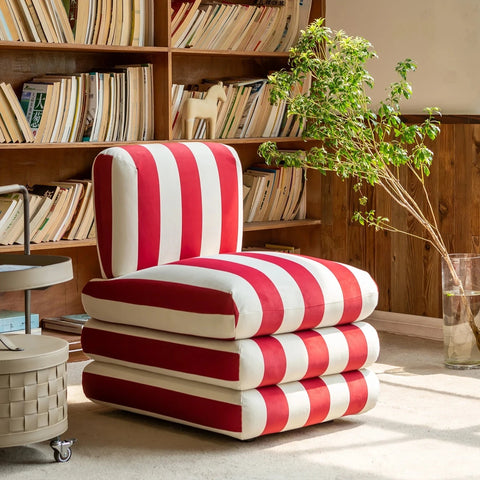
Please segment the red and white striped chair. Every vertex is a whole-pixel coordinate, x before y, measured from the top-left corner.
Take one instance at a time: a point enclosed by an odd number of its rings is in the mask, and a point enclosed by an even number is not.
[[[112,147],[97,155],[93,168],[98,251],[104,278],[91,280],[83,289],[82,298],[86,312],[92,316],[81,333],[83,349],[93,360],[83,372],[83,386],[86,396],[94,401],[244,439],[310,425],[370,410],[378,399],[378,379],[367,367],[377,359],[379,348],[376,330],[363,321],[375,308],[378,295],[376,284],[366,272],[343,264],[305,256],[271,252],[241,252],[242,226],[242,169],[237,154],[231,147],[217,143],[171,143]]]

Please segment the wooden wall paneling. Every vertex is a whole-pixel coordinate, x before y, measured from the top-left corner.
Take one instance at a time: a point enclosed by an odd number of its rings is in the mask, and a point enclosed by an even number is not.
[[[455,141],[454,145],[455,151],[455,173],[454,178],[455,182],[454,197],[455,213],[454,252],[469,252],[471,248],[470,218],[472,203],[472,173],[471,130],[471,125],[455,125]]]
[[[345,221],[347,228],[347,237],[346,241],[347,245],[347,263],[356,267],[364,269],[366,268],[368,253],[373,246],[367,244],[367,239],[366,234],[367,228],[357,222],[352,220],[353,213],[359,209],[359,204],[358,202],[359,194],[353,191],[353,182],[350,180],[345,182],[347,189],[347,209],[345,213]]]
[[[471,178],[472,184],[472,201],[470,217],[470,227],[471,237],[470,251],[476,253],[480,253],[480,125],[470,125],[471,137],[471,150],[472,174]]]
[[[376,231],[370,226],[367,230],[367,242],[374,244],[374,249],[372,253],[373,257],[368,259],[367,270],[371,273],[379,288],[379,295],[378,310],[391,311],[391,289],[396,288],[392,282],[392,234],[386,230]],[[377,214],[390,219],[392,218],[391,200],[383,190],[379,189],[374,189],[372,196],[373,205]]]
[[[455,180],[457,159],[455,153],[455,134],[456,126],[450,124],[441,126],[441,132],[432,147],[434,154],[433,166],[432,170],[436,169],[439,173],[438,194],[438,203],[439,227],[447,247],[447,251],[454,252],[455,222],[456,211],[455,208]]]

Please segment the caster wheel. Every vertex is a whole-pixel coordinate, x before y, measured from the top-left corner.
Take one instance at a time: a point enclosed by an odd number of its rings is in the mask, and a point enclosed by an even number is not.
[[[72,455],[72,450],[69,448],[65,449],[62,449],[65,451],[61,452],[56,450],[54,452],[54,457],[55,461],[60,463],[64,463],[69,461]]]
[[[76,439],[67,440],[63,441],[58,437],[49,443],[51,447],[54,451],[54,458],[56,462],[63,463],[67,462],[71,459],[72,453],[71,446],[75,443]]]

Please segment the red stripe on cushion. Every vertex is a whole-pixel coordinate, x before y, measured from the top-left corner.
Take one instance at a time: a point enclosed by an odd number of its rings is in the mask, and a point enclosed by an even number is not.
[[[261,394],[265,402],[267,413],[266,425],[261,435],[278,432],[284,429],[288,421],[289,415],[289,406],[285,394],[282,389],[277,386],[270,386],[259,389],[258,390]]]
[[[219,253],[235,252],[237,249],[239,230],[239,210],[238,173],[236,160],[231,151],[225,145],[217,143],[208,143],[207,145],[214,155],[218,170],[220,183],[222,207],[222,222],[221,239]]]
[[[332,261],[320,259],[312,257],[308,257],[327,267],[336,277],[341,287],[344,300],[344,310],[341,318],[338,324],[345,324],[350,323],[358,319],[362,309],[362,293],[358,282],[354,274],[345,266],[339,263]]]
[[[363,331],[355,325],[345,325],[340,328],[347,341],[349,352],[349,360],[344,371],[357,370],[363,367],[367,359],[368,349],[368,345]]]
[[[113,278],[112,265],[112,192],[111,185],[112,165],[113,159],[111,155],[99,154],[96,158],[93,168],[93,176],[95,212],[98,249],[103,271],[107,278]]]
[[[253,336],[258,336],[270,334],[276,332],[281,325],[283,320],[284,310],[283,303],[280,295],[274,284],[266,274],[252,267],[231,261],[214,259],[206,257],[198,257],[184,260],[178,263],[183,265],[196,266],[213,270],[228,272],[239,276],[246,280],[254,289],[257,294],[261,304],[262,312],[262,320],[259,329]]]
[[[170,149],[176,160],[179,173],[182,203],[182,242],[180,254],[180,259],[198,256],[201,250],[202,228],[202,199],[200,179],[198,170],[197,161],[191,150],[186,146],[180,143],[169,143],[165,146]]]
[[[157,168],[155,160],[150,151],[143,146],[139,145],[128,145],[123,147],[131,156],[137,168],[138,176],[137,184],[138,198],[138,250],[137,271],[158,264],[160,233],[160,189]]]
[[[123,279],[119,278],[106,281],[92,281],[86,284],[83,290],[84,294],[97,298],[134,304],[207,314],[238,315],[237,311],[230,293],[207,288],[163,281],[142,279]]]
[[[256,342],[260,349],[264,360],[264,376],[259,386],[271,385],[275,385],[283,380],[286,372],[286,356],[282,345],[276,338],[269,336],[253,339]]]
[[[307,351],[308,359],[308,368],[303,378],[309,378],[322,375],[328,367],[329,363],[329,353],[327,345],[323,337],[317,332],[312,330],[295,333],[303,342]]]
[[[329,390],[324,381],[320,378],[313,378],[311,379],[301,380],[300,382],[304,387],[308,395],[310,403],[310,412],[309,417],[304,426],[312,425],[323,422],[328,414],[330,409],[331,399]]]
[[[356,414],[362,411],[366,404],[368,397],[368,386],[362,373],[358,371],[353,371],[342,373],[347,383],[350,394],[350,399],[349,406],[343,416]]]
[[[85,395],[89,398],[140,410],[177,419],[207,427],[233,432],[241,432],[242,425],[241,406],[191,395],[162,388],[110,377],[84,372],[82,383]]]
[[[289,258],[259,253],[251,253],[239,252],[239,255],[253,257],[277,265],[285,270],[293,279],[298,285],[302,295],[305,307],[304,317],[298,330],[303,330],[313,328],[319,325],[324,314],[325,301],[322,290],[312,274],[306,268],[294,261],[290,261]]]
[[[191,374],[230,381],[239,381],[239,368],[240,358],[238,354],[176,343],[160,340],[106,331],[85,326],[82,331],[82,347],[84,352],[88,354],[95,354],[119,360]]]

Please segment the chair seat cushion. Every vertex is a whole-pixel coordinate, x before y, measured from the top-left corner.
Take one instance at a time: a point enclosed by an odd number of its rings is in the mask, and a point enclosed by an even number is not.
[[[86,396],[92,400],[127,410],[209,430],[241,439],[248,439],[267,434],[294,429],[364,412],[372,408],[378,399],[379,383],[375,374],[366,369],[308,379],[301,381],[240,391],[162,375],[95,361],[87,365],[83,373],[83,387]]]
[[[377,305],[378,293],[376,284],[367,272],[344,264],[298,255],[273,252],[240,252],[206,257],[197,257],[148,268],[113,279],[96,279],[87,283],[82,293],[82,299],[85,310],[90,316],[109,322],[142,327],[169,332],[222,339],[240,339],[345,324],[366,318]]]
[[[364,322],[341,326],[239,340],[217,340],[167,333],[139,327],[125,326],[91,319],[82,330],[82,349],[89,357],[102,362],[117,364],[139,369],[240,390],[287,382],[359,369],[370,365],[377,359],[379,350],[378,335],[372,326]]]

